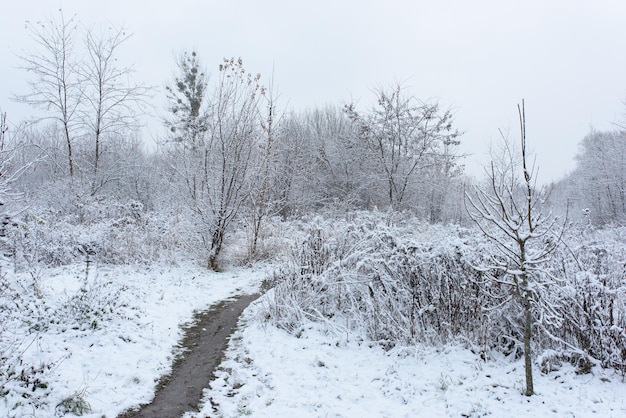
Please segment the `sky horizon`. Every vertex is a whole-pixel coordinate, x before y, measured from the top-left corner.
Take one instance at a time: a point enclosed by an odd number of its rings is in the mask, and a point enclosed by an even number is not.
[[[306,3],[272,0],[220,2],[192,0],[168,1],[67,1],[26,0],[7,8],[0,18],[0,46],[4,58],[0,66],[0,107],[12,122],[36,113],[11,100],[12,95],[26,93],[25,72],[19,69],[18,55],[34,47],[24,24],[57,16],[61,7],[66,18],[75,15],[86,26],[108,24],[127,27],[134,35],[120,50],[121,66],[134,65],[136,80],[157,87],[153,101],[158,109],[164,105],[164,85],[174,77],[176,53],[195,49],[212,75],[224,57],[242,57],[247,70],[261,74],[265,84],[273,77],[280,104],[289,111],[354,102],[367,109],[376,88],[401,81],[413,95],[423,100],[433,99],[455,114],[456,127],[461,131],[461,153],[472,155],[465,160],[468,174],[479,175],[488,158],[489,142],[499,141],[500,130],[516,140],[518,133],[517,106],[524,98],[527,117],[527,138],[530,149],[536,152],[541,182],[557,181],[573,169],[579,142],[592,130],[613,130],[623,118],[626,95],[626,54],[621,53],[626,43],[626,2],[604,0],[587,2],[529,0],[522,4],[492,0],[427,2],[416,1],[322,1]],[[164,133],[153,127],[144,135],[146,139]]]

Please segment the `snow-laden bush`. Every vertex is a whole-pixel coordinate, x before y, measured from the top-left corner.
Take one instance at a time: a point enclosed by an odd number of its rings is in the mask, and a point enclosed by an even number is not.
[[[455,227],[435,227],[397,216],[390,218],[388,214],[359,213],[346,220],[315,219],[307,238],[294,248],[291,260],[278,269],[274,277],[275,287],[267,305],[266,315],[279,326],[293,332],[297,330],[305,320],[321,320],[348,335],[356,335],[360,338],[379,342],[387,346],[417,342],[442,343],[462,338],[479,347],[489,347],[506,342],[498,334],[503,331],[488,325],[502,320],[498,311],[484,309],[492,304],[480,286],[482,273],[472,267],[472,257],[479,257],[478,248],[485,243],[467,230]]]
[[[0,398],[7,396],[16,402],[27,401],[36,405],[48,392],[47,376],[54,366],[50,361],[38,364],[31,364],[22,361],[22,354],[37,342],[37,332],[47,327],[54,310],[46,303],[38,283],[33,277],[25,276],[20,280],[1,270],[0,278]]]
[[[85,331],[90,330],[97,330],[116,317],[127,317],[126,311],[129,306],[124,294],[126,288],[122,286],[116,285],[97,276],[93,278],[87,278],[76,292],[68,296],[55,313],[56,320],[65,325],[63,331],[68,328],[75,330]]]
[[[183,244],[184,231],[179,229],[180,219],[177,215],[167,216],[143,212],[139,203],[133,201],[122,204],[116,204],[109,202],[112,207],[104,209],[105,203],[97,201],[89,208],[91,223],[78,223],[74,216],[62,216],[58,214],[44,211],[37,213],[30,211],[25,213],[18,219],[14,219],[7,229],[7,235],[5,252],[12,257],[16,270],[33,269],[40,265],[47,266],[58,266],[84,261],[86,252],[101,263],[118,264],[150,263],[156,261],[174,262]]]
[[[621,227],[594,231],[574,231],[568,239],[569,245],[553,258],[554,269],[559,271],[560,276],[566,279],[561,289],[563,298],[567,298],[569,302],[562,311],[563,321],[561,329],[555,331],[564,342],[579,349],[588,356],[598,361],[605,367],[614,367],[626,373],[626,228]]]
[[[245,265],[249,266],[260,263],[279,261],[285,261],[293,244],[304,232],[298,227],[297,222],[285,222],[278,216],[265,218],[258,235],[256,245],[256,253],[253,253],[253,235],[248,221],[244,219],[234,224],[232,230],[226,234],[224,241],[224,248],[221,252],[219,259],[219,264],[226,265]],[[206,257],[204,253],[198,252],[197,258],[202,259]]]
[[[136,316],[137,312],[131,310],[129,298],[124,287],[109,280],[104,276],[100,276],[94,267],[90,272],[78,270],[74,283],[67,282],[68,288],[60,294],[42,284],[44,278],[25,273],[17,274],[3,267],[0,277],[0,400],[8,403],[10,408],[19,404],[29,404],[36,408],[40,404],[45,403],[49,393],[48,382],[58,363],[64,360],[60,358],[39,357],[36,353],[40,350],[38,346],[41,333],[63,334],[70,338],[80,338],[103,328],[115,318],[125,318]]]
[[[308,233],[293,247],[290,259],[278,268],[266,285],[272,288],[266,299],[265,317],[278,326],[298,335],[310,320],[325,323],[329,330],[345,337],[377,342],[385,346],[417,343],[442,344],[455,340],[464,342],[474,349],[486,354],[492,349],[517,356],[522,354],[523,319],[521,306],[497,272],[480,270],[492,248],[479,231],[452,226],[428,225],[397,215],[374,213],[357,213],[342,219],[318,217],[309,220],[303,228]],[[583,371],[595,363],[624,370],[626,361],[626,306],[625,251],[626,233],[615,230],[579,236],[578,242],[570,236],[546,264],[544,271],[549,288],[537,287],[534,311],[536,328],[533,346],[545,368],[564,360],[574,362]]]

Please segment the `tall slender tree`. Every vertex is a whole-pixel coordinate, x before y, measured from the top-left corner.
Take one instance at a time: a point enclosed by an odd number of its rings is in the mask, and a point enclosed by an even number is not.
[[[213,152],[211,156],[213,171],[205,177],[208,188],[209,208],[213,217],[208,264],[211,269],[218,269],[218,257],[221,252],[226,232],[232,222],[237,216],[248,195],[251,157],[257,142],[258,128],[258,102],[265,89],[260,83],[260,74],[253,75],[245,70],[242,59],[226,59],[219,67],[219,77],[218,84],[213,94],[211,106],[210,132]]]
[[[495,245],[495,250],[490,256],[491,264],[480,268],[501,272],[497,279],[492,276],[499,283],[512,288],[512,298],[521,304],[523,328],[523,345],[526,385],[525,393],[528,397],[534,394],[531,344],[536,315],[541,311],[554,314],[552,307],[542,303],[542,293],[553,284],[554,279],[543,267],[559,243],[564,229],[559,226],[557,218],[543,212],[542,208],[547,192],[546,188],[537,188],[535,176],[536,170],[529,165],[526,140],[526,121],[523,101],[518,108],[520,127],[520,141],[521,147],[519,156],[515,156],[510,145],[505,142],[506,158],[498,163],[492,161],[488,171],[488,188],[474,187],[474,193],[467,193],[466,198],[468,213],[478,227]]]
[[[177,60],[178,73],[173,84],[166,86],[167,96],[169,102],[168,106],[169,116],[165,122],[170,131],[170,136],[173,140],[182,144],[187,148],[196,149],[203,147],[204,136],[208,129],[208,117],[207,108],[208,104],[207,93],[208,76],[197,53],[193,51],[189,52],[185,51]]]
[[[129,77],[133,71],[132,67],[122,67],[117,65],[119,48],[132,36],[125,28],[109,26],[99,32],[92,28],[87,30],[85,36],[85,43],[87,58],[80,64],[81,78],[83,85],[82,105],[80,109],[81,117],[89,138],[93,141],[93,169],[91,189],[91,193],[95,194],[107,181],[108,176],[101,175],[101,160],[104,142],[113,137],[123,137],[140,126],[139,115],[145,109],[149,88],[142,84],[130,82]],[[120,168],[113,166],[109,175]]]
[[[75,171],[75,161],[73,151],[76,130],[79,124],[79,114],[78,110],[83,92],[78,64],[74,56],[75,36],[78,30],[78,24],[76,16],[66,19],[61,9],[59,17],[33,23],[27,22],[27,29],[37,48],[34,52],[23,54],[20,58],[22,62],[21,68],[33,76],[28,81],[30,92],[26,94],[15,96],[16,101],[23,102],[45,110],[47,114],[43,118],[49,118],[59,122],[62,128],[67,151],[68,173],[73,178]]]
[[[249,199],[251,234],[249,256],[252,261],[258,256],[258,250],[261,233],[266,218],[280,212],[280,197],[272,187],[276,174],[278,161],[277,134],[283,116],[278,107],[278,96],[274,90],[273,75],[268,87],[262,97],[262,102],[258,105],[260,133],[254,159],[256,163],[255,170],[257,175],[252,178]]]

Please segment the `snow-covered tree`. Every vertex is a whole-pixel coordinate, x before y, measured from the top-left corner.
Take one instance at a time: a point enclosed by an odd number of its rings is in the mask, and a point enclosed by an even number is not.
[[[148,88],[142,84],[130,82],[129,77],[133,71],[132,67],[121,67],[117,64],[119,49],[131,36],[126,28],[109,27],[99,33],[93,28],[87,30],[85,36],[85,47],[88,57],[80,64],[81,82],[83,84],[82,105],[79,109],[89,143],[93,144],[93,153],[90,159],[92,167],[91,195],[93,195],[111,179],[116,177],[115,173],[121,169],[121,160],[117,159],[108,167],[103,167],[103,155],[106,150],[105,145],[115,147],[119,141],[128,139],[129,132],[136,130],[140,125],[138,116],[146,104]]]
[[[208,129],[207,98],[207,92],[208,76],[202,64],[198,55],[195,51],[185,52],[178,58],[177,65],[179,73],[175,78],[173,84],[166,86],[168,105],[167,110],[171,113],[165,122],[170,131],[170,136],[174,141],[182,143],[185,147],[193,149],[203,146],[204,136]]]
[[[282,207],[282,200],[280,194],[275,188],[274,184],[278,171],[278,135],[284,115],[278,107],[278,96],[274,89],[273,77],[259,105],[259,114],[260,136],[253,156],[254,170],[257,174],[251,178],[250,191],[248,200],[250,235],[249,256],[251,260],[259,256],[259,243],[263,226],[267,218],[278,214]]]
[[[80,70],[75,57],[75,39],[79,24],[74,16],[67,21],[61,10],[59,19],[51,19],[27,24],[27,28],[31,37],[36,45],[36,49],[21,56],[22,68],[33,76],[28,81],[30,92],[15,97],[16,100],[32,105],[47,112],[42,119],[49,118],[61,124],[67,155],[67,164],[69,175],[73,178],[75,171],[75,157],[73,153],[76,131],[79,125],[79,108],[83,91],[83,87],[80,78]]]
[[[205,96],[204,75],[200,68],[197,56],[184,57],[180,66],[182,76],[176,80],[177,91],[173,88],[169,90],[172,114],[180,120],[171,119],[168,123],[176,140],[173,145],[175,170],[182,180],[184,191],[182,195],[194,216],[201,239],[208,254],[207,265],[213,270],[218,270],[218,257],[222,249],[226,232],[250,195],[250,182],[252,157],[257,145],[259,132],[258,103],[265,90],[260,84],[260,75],[253,75],[245,70],[241,59],[225,59],[220,66],[215,87]],[[206,115],[201,111],[206,96]]]
[[[419,184],[428,180],[430,174],[436,172],[448,176],[452,173],[456,158],[452,150],[458,143],[459,132],[453,127],[453,117],[451,111],[441,111],[438,103],[423,102],[412,96],[407,95],[405,89],[400,83],[389,89],[380,89],[376,92],[377,103],[369,113],[364,114],[357,111],[355,104],[350,104],[345,107],[347,113],[357,126],[362,143],[370,150],[375,159],[375,164],[372,168],[378,175],[379,187],[385,190],[388,205],[394,210],[403,209],[407,197],[419,190]],[[440,208],[431,211],[435,217],[439,219]],[[433,202],[441,202],[438,195]]]
[[[18,153],[22,151],[22,146],[17,140],[17,136],[13,135],[9,139],[9,127],[6,114],[0,108],[0,243],[4,241],[6,237],[6,228],[9,223],[11,218],[19,212],[20,208],[14,206],[23,198],[23,194],[16,189],[16,183],[19,178],[31,165],[33,161],[24,164],[16,163]]]
[[[597,225],[603,225],[614,222],[623,222],[626,218],[626,133],[618,131],[611,131],[607,132],[593,131],[586,136],[580,143],[580,151],[577,157],[577,169],[573,174],[576,194],[579,204],[590,211],[589,215],[593,223]]]
[[[502,161],[492,161],[487,173],[488,187],[483,188],[475,187],[473,193],[466,193],[467,206],[469,215],[480,229],[495,245],[487,264],[479,267],[486,271],[491,270],[499,273],[492,276],[498,283],[509,286],[512,291],[510,297],[521,304],[526,383],[525,395],[530,396],[534,394],[532,363],[531,341],[533,337],[533,329],[538,317],[544,318],[555,315],[554,307],[544,303],[544,294],[555,280],[544,267],[559,243],[563,228],[559,226],[557,219],[542,210],[547,190],[536,187],[536,171],[528,160],[526,140],[526,124],[524,106],[523,102],[518,108],[519,115],[521,148],[519,155],[514,155],[513,145],[505,143],[505,156]]]
[[[316,164],[314,164],[315,146],[309,135],[303,119],[298,115],[291,113],[285,117],[276,133],[276,145],[275,149],[276,163],[276,172],[272,182],[272,189],[279,205],[278,214],[284,219],[294,216],[298,216],[316,206],[320,201],[315,185],[317,181],[316,172]]]
[[[132,165],[134,144],[139,126],[139,116],[145,108],[148,88],[131,80],[132,67],[119,65],[119,49],[131,37],[126,29],[108,26],[100,32],[92,27],[81,33],[80,24],[75,15],[67,20],[60,9],[58,17],[26,24],[35,46],[21,55],[21,67],[31,76],[28,80],[29,91],[25,94],[17,95],[15,99],[33,106],[43,111],[34,121],[52,121],[52,126],[43,127],[62,139],[62,143],[55,143],[52,148],[60,148],[66,155],[66,171],[55,178],[71,184],[71,195],[88,195],[93,196],[106,186],[121,184],[127,163]],[[58,149],[48,153],[51,164],[60,165]]]

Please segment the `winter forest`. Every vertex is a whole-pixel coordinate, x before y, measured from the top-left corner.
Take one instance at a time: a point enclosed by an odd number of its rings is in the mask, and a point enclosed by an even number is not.
[[[463,416],[502,415],[514,404],[528,408],[528,416],[550,412],[532,401],[538,397],[557,398],[555,385],[576,387],[576,402],[607,417],[625,414],[626,336],[626,124],[609,131],[591,131],[580,141],[575,170],[558,182],[546,184],[531,149],[534,138],[526,135],[528,102],[507,103],[519,124],[492,146],[491,161],[480,177],[467,175],[459,145],[465,138],[453,112],[435,100],[423,100],[402,82],[384,84],[373,92],[372,106],[348,102],[307,109],[289,109],[271,74],[258,74],[239,56],[215,61],[190,49],[179,53],[161,87],[142,84],[140,75],[118,57],[131,33],[124,27],[86,27],[75,17],[66,16],[28,26],[32,47],[19,58],[29,90],[16,92],[12,100],[30,105],[37,118],[19,121],[0,111],[0,245],[0,416],[116,416],[152,399],[159,378],[168,372],[181,337],[180,325],[190,321],[192,313],[239,293],[262,294],[244,317],[215,378],[207,408],[193,416],[279,416],[289,410],[279,396],[290,397],[275,369],[265,368],[260,347],[321,346],[305,370],[329,372],[347,351],[374,364],[392,361],[372,391],[388,401],[387,416]],[[458,393],[465,377],[436,372],[436,397],[446,404],[446,411],[417,406],[420,372],[410,375],[416,357],[437,360],[447,352],[476,364],[470,373],[501,377],[498,384],[480,383],[471,405]],[[299,406],[303,416],[322,416],[334,410],[325,402],[339,402],[334,393]],[[146,124],[160,127],[157,147],[147,147],[142,136]],[[144,357],[143,372],[134,363],[108,372],[103,364]],[[583,392],[601,384],[618,394],[612,400]],[[567,416],[565,399],[553,407],[556,416]],[[349,389],[341,389],[341,396],[350,404]],[[364,416],[344,411],[339,416]]]

